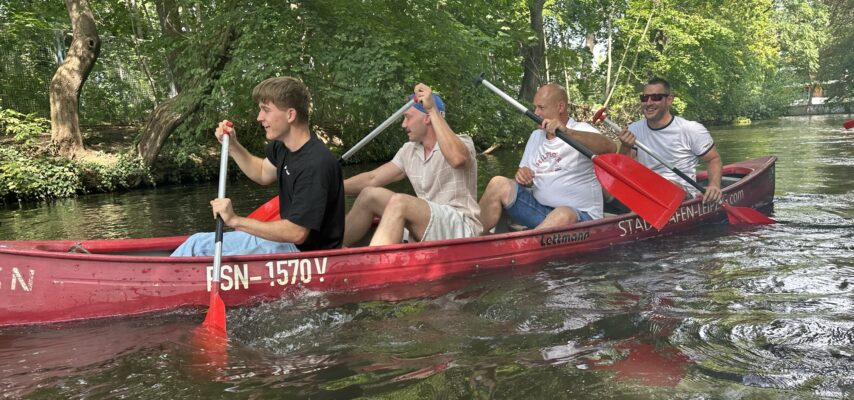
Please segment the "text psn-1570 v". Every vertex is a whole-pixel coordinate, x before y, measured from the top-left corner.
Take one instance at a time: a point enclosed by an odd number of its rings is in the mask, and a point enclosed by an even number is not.
[[[327,257],[308,259],[297,259],[270,261],[265,263],[270,286],[281,286],[301,284],[309,284],[316,277],[319,282],[324,282],[324,277],[327,267]],[[221,277],[220,284],[221,291],[248,289],[250,282],[262,281],[266,276],[249,274],[249,263],[230,265],[222,265],[220,272]],[[211,291],[213,280],[213,266],[207,266],[207,290]]]

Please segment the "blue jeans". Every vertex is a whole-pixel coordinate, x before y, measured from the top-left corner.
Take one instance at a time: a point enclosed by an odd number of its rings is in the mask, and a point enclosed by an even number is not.
[[[530,190],[514,182],[516,187],[516,198],[504,208],[506,212],[514,222],[521,224],[528,228],[533,228],[539,225],[554,208],[540,204],[534,197]],[[592,220],[592,217],[586,212],[580,211],[573,207],[569,207],[577,214],[577,222],[582,222]]]
[[[297,252],[300,250],[292,243],[275,242],[260,238],[241,231],[223,233],[222,251],[223,255],[266,254]],[[173,252],[170,256],[213,256],[215,251],[215,235],[213,231],[193,234]]]

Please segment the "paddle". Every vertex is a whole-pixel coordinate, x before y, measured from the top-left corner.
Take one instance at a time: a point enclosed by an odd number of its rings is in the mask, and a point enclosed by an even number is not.
[[[854,128],[854,120],[847,120],[843,125],[844,128],[846,129],[850,129]]]
[[[215,333],[220,333],[225,337],[226,331],[225,304],[219,294],[220,284],[220,273],[222,253],[222,246],[224,222],[219,214],[216,219],[215,236],[215,249],[213,267],[213,276],[211,285],[210,304],[207,314],[202,326]],[[219,177],[218,192],[218,198],[221,199],[225,197],[225,190],[227,174],[229,138],[231,132],[223,131]],[[226,126],[233,126],[232,122],[228,122]]]
[[[382,132],[406,111],[415,103],[414,97],[411,99],[388,118],[379,125],[349,150],[339,159],[339,163],[347,160]],[[251,218],[262,221],[270,221],[280,219],[279,210],[279,197],[276,196],[259,207],[247,216]]]
[[[565,135],[563,131],[557,131],[556,136],[593,161],[596,176],[603,188],[610,193],[642,218],[659,230],[666,224],[686,195],[684,190],[655,173],[629,157],[620,154],[612,153],[597,155],[580,143]],[[483,73],[475,77],[475,84],[482,84],[511,104],[521,113],[542,125],[543,119],[509,96],[483,78]]]
[[[727,213],[729,224],[773,224],[776,222],[754,209],[747,207],[738,207],[730,205],[724,201],[719,201]],[[705,188],[687,175],[667,162],[660,156],[639,141],[635,141],[635,145],[672,171],[685,181],[690,184],[701,193],[705,193]],[[605,115],[606,108],[601,108],[594,116],[593,121],[594,125],[600,119],[611,128],[617,131],[621,131],[621,127]]]

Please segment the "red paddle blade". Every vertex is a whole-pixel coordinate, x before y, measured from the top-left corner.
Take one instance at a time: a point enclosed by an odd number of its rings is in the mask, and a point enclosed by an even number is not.
[[[191,338],[191,345],[195,350],[192,354],[192,358],[193,362],[191,371],[195,374],[211,379],[216,380],[220,379],[224,370],[227,366],[228,356],[228,340],[225,332],[212,330],[203,325],[196,328],[192,331]]]
[[[726,211],[729,223],[734,225],[743,224],[774,224],[777,222],[754,209],[746,207],[738,207],[730,205],[726,203],[722,203],[722,205]]]
[[[215,289],[211,294],[210,305],[205,319],[202,326],[212,332],[221,333],[225,336],[226,329],[225,305],[219,294]]]
[[[631,158],[624,155],[612,153],[598,155],[593,157],[594,167],[596,175],[605,190],[606,190],[646,221],[659,230],[666,224],[675,211],[685,198],[684,190]]]
[[[272,221],[280,219],[279,201],[279,197],[276,196],[259,207],[247,216],[251,218],[261,221]]]
[[[846,129],[850,129],[854,128],[854,120],[847,120],[843,125],[844,128]]]

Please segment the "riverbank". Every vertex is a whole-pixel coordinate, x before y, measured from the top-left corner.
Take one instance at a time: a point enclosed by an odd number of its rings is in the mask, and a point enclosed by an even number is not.
[[[28,133],[17,126],[17,132],[6,127],[0,133],[0,203],[23,201],[37,201],[71,197],[82,194],[116,192],[167,184],[208,181],[215,178],[218,171],[216,149],[199,149],[195,152],[179,152],[173,149],[165,149],[155,165],[148,167],[136,153],[134,143],[138,128],[125,126],[102,126],[86,128],[83,135],[86,152],[72,159],[55,156],[50,144],[50,136],[43,127]],[[31,121],[28,123],[41,125],[44,121]]]

